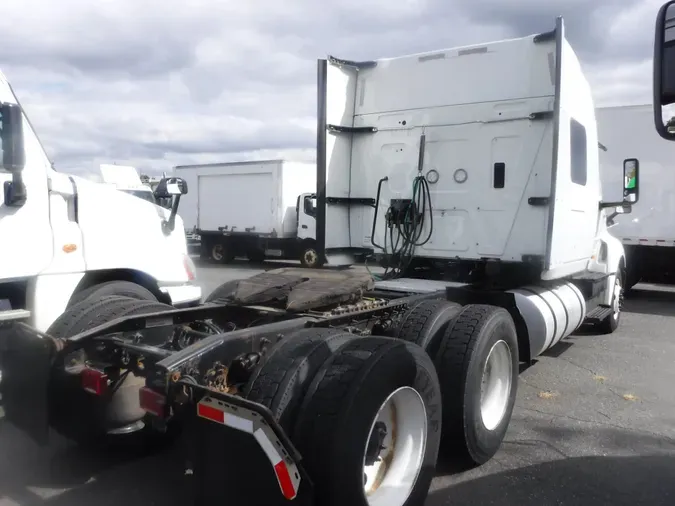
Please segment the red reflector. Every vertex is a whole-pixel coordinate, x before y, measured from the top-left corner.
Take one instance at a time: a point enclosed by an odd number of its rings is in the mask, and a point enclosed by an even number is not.
[[[220,423],[224,423],[225,413],[222,411],[212,406],[200,403],[198,406],[198,415],[201,417]]]
[[[165,396],[147,387],[142,387],[139,391],[139,400],[141,408],[151,414],[159,417],[163,417],[165,413],[166,400]]]
[[[86,368],[81,371],[81,381],[83,389],[88,392],[99,396],[104,395],[107,391],[108,384],[107,382],[108,378],[106,374],[94,369]]]
[[[189,281],[194,281],[195,279],[194,266],[189,256],[188,255],[184,255],[183,259],[184,267],[185,270]]]
[[[282,461],[273,466],[280,485],[283,494],[286,499],[291,500],[295,498],[296,492],[287,467],[284,461]]]

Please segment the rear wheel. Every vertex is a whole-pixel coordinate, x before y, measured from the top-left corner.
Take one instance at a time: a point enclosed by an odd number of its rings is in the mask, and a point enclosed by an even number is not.
[[[322,266],[323,262],[313,241],[306,241],[303,245],[301,254],[300,259],[302,266],[306,268],[318,268]]]
[[[67,357],[65,366],[54,370],[50,383],[50,422],[54,430],[63,436],[80,444],[89,445],[132,441],[126,437],[135,434],[134,441],[148,441],[145,437],[150,431],[146,429],[143,421],[145,414],[139,404],[139,391],[146,381],[130,372],[122,372],[118,381],[109,397],[97,397],[83,390],[78,369],[87,359],[86,354],[82,351]],[[126,297],[110,296],[96,301],[88,299],[74,306],[61,315],[48,330],[47,334],[59,338],[70,337],[120,317],[159,312],[174,309],[170,306],[157,302],[139,300]]]
[[[331,356],[315,376],[304,399],[292,437],[303,457],[316,486],[317,503],[327,506],[412,506],[424,503],[435,471],[441,427],[441,406],[440,389],[433,364],[427,354],[418,346],[398,340],[380,337],[363,337],[349,341]]]
[[[411,309],[403,318],[397,330],[395,337],[414,343],[424,348],[431,357],[435,357],[446,330],[450,322],[461,310],[461,305],[441,299],[423,300]]]
[[[254,373],[249,381],[245,395],[250,400],[260,403],[269,408],[285,430],[289,431],[293,429],[300,405],[303,400],[309,386],[318,371],[334,352],[345,343],[356,337],[351,334],[332,329],[311,328],[301,330],[284,339],[272,349],[261,366]]]
[[[515,403],[519,368],[518,342],[515,325],[508,311],[502,308],[486,305],[469,305],[464,307],[448,327],[434,359],[443,395],[443,448],[446,455],[460,458],[468,463],[480,465],[488,461],[500,448],[506,433]]]

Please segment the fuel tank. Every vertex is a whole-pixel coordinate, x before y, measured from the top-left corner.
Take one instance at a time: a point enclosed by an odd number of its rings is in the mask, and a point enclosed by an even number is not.
[[[586,313],[586,302],[580,290],[573,283],[566,281],[561,281],[550,284],[542,285],[529,285],[508,291],[513,294],[517,305],[526,324],[530,338],[531,356],[535,357],[541,354],[578,329],[584,321]]]

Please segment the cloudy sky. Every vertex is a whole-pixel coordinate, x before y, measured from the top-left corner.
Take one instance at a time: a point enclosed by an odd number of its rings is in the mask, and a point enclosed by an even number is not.
[[[314,155],[316,58],[330,54],[349,59],[374,59],[550,31],[558,14],[565,17],[569,39],[581,57],[599,105],[648,103],[651,90],[651,55],[655,14],[663,0],[190,0],[23,0],[4,2],[0,19],[0,65],[25,107],[58,170],[77,173],[97,171],[98,163],[132,164],[148,172],[172,169],[173,165],[282,156],[311,159]]]

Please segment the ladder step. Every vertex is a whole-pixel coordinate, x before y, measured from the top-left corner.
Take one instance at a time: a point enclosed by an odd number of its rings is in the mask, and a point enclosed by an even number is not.
[[[586,315],[585,323],[591,324],[595,324],[599,323],[609,316],[611,316],[613,311],[611,307],[603,306],[598,306]]]
[[[0,311],[0,322],[5,322],[19,320],[24,320],[30,318],[31,312],[27,310],[21,309],[17,309],[13,310]]]

